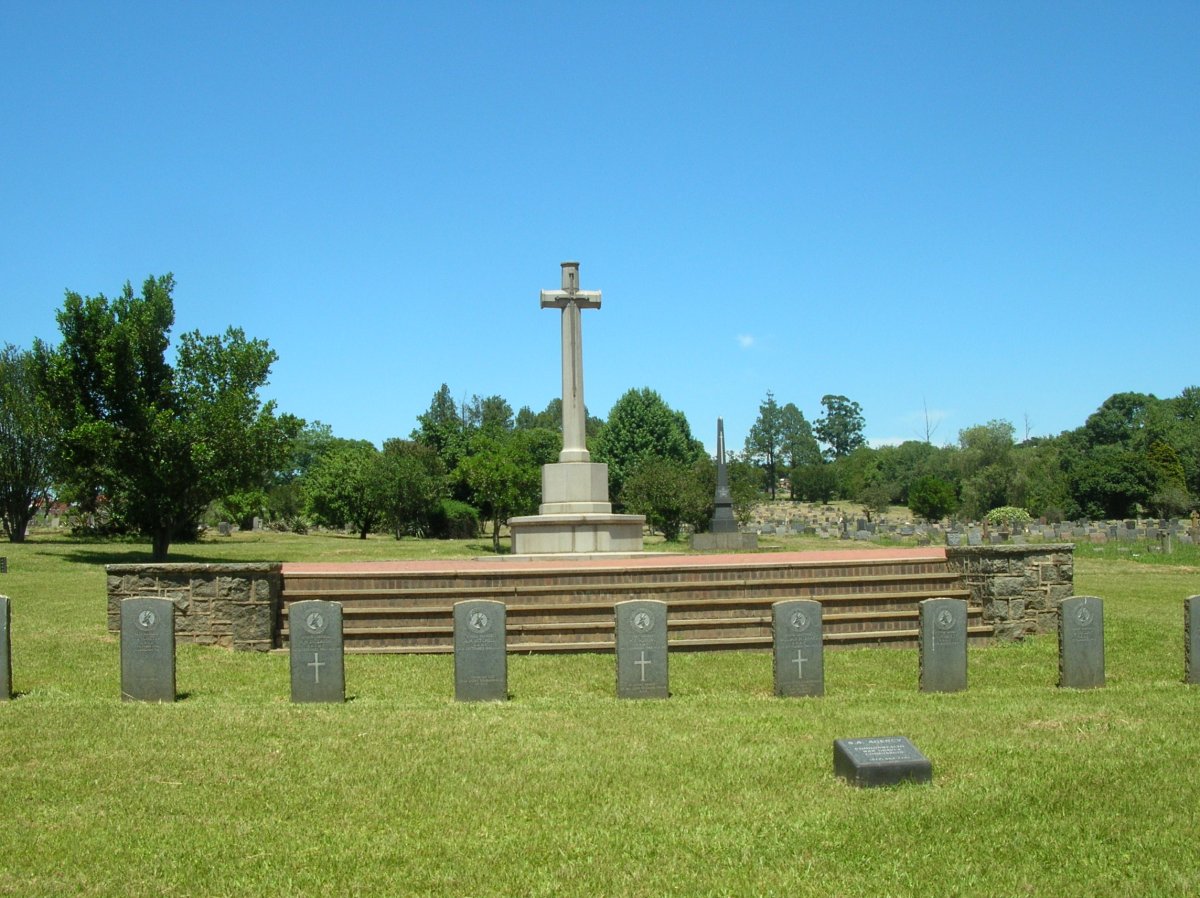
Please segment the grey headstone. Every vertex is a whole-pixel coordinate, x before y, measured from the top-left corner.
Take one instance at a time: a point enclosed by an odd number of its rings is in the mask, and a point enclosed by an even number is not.
[[[228,522],[223,521],[218,523],[218,531],[221,536],[231,536],[232,532],[232,525]]]
[[[1059,602],[1059,619],[1058,623],[1060,672],[1058,686],[1078,689],[1104,687],[1105,680],[1103,602],[1100,598],[1091,596],[1070,597]]]
[[[784,697],[805,696],[820,696],[824,694],[823,672],[822,607],[818,601],[804,599],[777,601],[772,606],[774,691],[776,696]]]
[[[981,546],[983,543],[981,531],[972,530],[968,532],[968,545],[973,546]]]
[[[488,600],[468,600],[454,603],[454,646],[455,698],[460,701],[507,701],[506,607],[503,602]]]
[[[945,535],[946,545],[953,547],[958,547],[962,545],[962,533],[951,531],[947,531]]]
[[[967,601],[959,599],[936,598],[920,601],[919,608],[920,647],[919,680],[921,692],[948,692],[961,691],[967,689]]]
[[[665,602],[654,600],[631,600],[615,604],[616,665],[617,671],[617,697],[622,698],[668,698],[667,607]]]
[[[289,638],[291,701],[301,703],[340,703],[345,701],[343,615],[341,603],[322,600],[306,600],[289,604]]]
[[[1200,684],[1200,595],[1192,596],[1185,600],[1185,682],[1192,684]]]
[[[8,561],[6,556],[0,556],[0,574],[8,574]]]
[[[898,736],[834,740],[834,773],[852,784],[863,787],[889,786],[904,782],[926,783],[932,781],[932,764],[907,738]]]
[[[10,600],[5,596],[0,596],[0,701],[8,701],[12,696],[11,636],[11,609]]]
[[[163,598],[127,598],[120,603],[120,617],[121,694],[124,701],[174,702],[176,698],[175,629],[175,606],[171,600]]]

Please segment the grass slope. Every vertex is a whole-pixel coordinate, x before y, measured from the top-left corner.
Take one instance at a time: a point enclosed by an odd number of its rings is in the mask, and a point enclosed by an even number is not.
[[[1101,557],[1078,559],[1076,592],[1106,598],[1108,687],[1084,692],[1057,690],[1055,638],[971,650],[968,693],[920,695],[915,650],[839,650],[826,653],[826,698],[779,700],[772,697],[767,653],[675,654],[670,658],[672,698],[664,702],[616,701],[612,656],[510,657],[510,703],[455,704],[452,657],[348,656],[348,703],[338,707],[290,705],[287,658],[185,646],[178,652],[178,685],[186,698],[171,706],[120,703],[118,641],[105,631],[103,562],[145,560],[147,546],[41,539],[0,549],[11,564],[0,590],[12,598],[16,701],[0,704],[0,895],[896,895],[1191,895],[1200,892],[1195,833],[1200,796],[1200,688],[1182,685],[1182,599],[1200,591],[1198,569]],[[306,560],[478,554],[473,545],[248,534],[181,548],[178,555],[207,560]],[[934,785],[858,791],[831,775],[834,738],[905,734],[934,761]]]

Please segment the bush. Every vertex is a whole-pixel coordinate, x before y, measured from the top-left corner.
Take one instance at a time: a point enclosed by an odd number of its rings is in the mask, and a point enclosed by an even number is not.
[[[917,478],[909,487],[908,506],[915,516],[930,521],[940,520],[952,512],[957,507],[957,496],[953,485],[932,475]]]
[[[1032,517],[1026,509],[1010,506],[1002,506],[990,510],[984,518],[989,525],[1005,527],[1010,529],[1024,526],[1032,521]]]
[[[432,536],[441,539],[471,539],[479,536],[479,511],[472,506],[457,500],[443,499],[431,519]]]

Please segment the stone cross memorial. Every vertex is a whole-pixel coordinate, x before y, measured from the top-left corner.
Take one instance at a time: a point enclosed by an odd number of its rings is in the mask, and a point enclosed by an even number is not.
[[[919,687],[921,692],[948,692],[961,691],[967,689],[967,602],[961,599],[933,598],[919,602]]]
[[[798,599],[775,602],[772,606],[774,690],[776,696],[784,697],[807,696],[822,696],[824,692],[823,669],[823,629],[822,606],[815,600]]]
[[[907,738],[898,736],[834,740],[834,774],[859,787],[873,787],[894,785],[904,782],[926,783],[932,781],[932,764]]]
[[[1185,600],[1185,682],[1192,684],[1200,684],[1200,595],[1195,595]]]
[[[345,701],[344,646],[343,637],[343,611],[341,603],[322,600],[306,600],[291,603],[288,608],[291,700],[298,703],[340,703]]]
[[[11,608],[9,599],[5,596],[0,596],[0,701],[8,701],[12,696],[11,637]]]
[[[507,699],[506,607],[503,602],[488,600],[468,600],[455,603],[453,607],[455,696],[458,701],[503,701]]]
[[[1103,600],[1093,596],[1069,597],[1059,602],[1058,636],[1059,642],[1059,687],[1084,689],[1103,687],[1105,683]]]
[[[174,702],[176,697],[175,626],[175,605],[171,600],[164,598],[128,598],[121,601],[120,617],[121,696],[123,701]]]
[[[614,607],[615,615],[617,694],[618,698],[668,698],[667,606],[665,602],[654,600],[631,600],[616,603]]]
[[[562,262],[562,290],[540,291],[541,308],[561,309],[562,389],[562,419],[563,447],[557,462],[542,467],[542,501],[537,515],[515,517],[509,520],[514,554],[583,554],[601,552],[641,552],[644,516],[614,514],[608,494],[608,465],[592,462],[586,443],[586,412],[583,383],[581,310],[601,308],[601,292],[579,290],[579,262]]]

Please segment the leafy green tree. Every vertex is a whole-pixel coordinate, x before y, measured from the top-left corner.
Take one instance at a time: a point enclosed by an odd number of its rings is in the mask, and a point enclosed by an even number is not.
[[[704,454],[703,445],[693,438],[687,419],[682,412],[672,410],[658,393],[648,388],[628,390],[617,402],[610,413],[606,424],[595,441],[595,459],[608,464],[610,493],[618,502],[626,478],[641,460],[652,457],[675,460],[689,464]]]
[[[953,485],[932,475],[926,475],[916,479],[908,488],[908,507],[914,515],[927,521],[938,521],[950,514],[958,504]]]
[[[550,401],[544,410],[536,413],[528,406],[523,406],[518,412],[515,419],[515,428],[519,430],[538,429],[546,429],[561,434],[562,426],[562,400],[556,397]],[[597,436],[604,426],[603,420],[590,414],[585,407],[585,435],[590,445],[593,438]]]
[[[778,405],[772,392],[768,390],[765,399],[760,403],[759,414],[746,437],[744,453],[747,460],[757,463],[765,471],[767,490],[772,500],[776,498],[778,476],[779,458],[784,438],[785,423],[783,410]],[[797,427],[796,421],[792,420],[793,428]],[[795,439],[799,438],[798,434],[794,434]]]
[[[689,464],[680,460],[655,457],[641,458],[625,480],[621,497],[623,505],[632,513],[644,515],[651,528],[662,533],[667,541],[677,541],[685,524],[701,529],[710,521],[713,512],[715,489],[715,465],[707,456]]]
[[[1072,496],[1085,516],[1095,519],[1116,519],[1134,516],[1139,506],[1147,505],[1155,487],[1154,476],[1142,454],[1119,444],[1107,444],[1092,447],[1071,461],[1067,474]]]
[[[63,341],[54,350],[39,341],[34,348],[45,375],[47,395],[64,428],[59,464],[68,496],[94,508],[104,498],[122,523],[151,537],[155,560],[165,560],[171,541],[193,536],[205,509],[215,500],[244,489],[265,484],[286,453],[287,435],[270,402],[263,404],[257,393],[266,383],[276,355],[263,340],[248,340],[240,329],[230,327],[222,336],[204,336],[195,331],[181,335],[174,367],[166,360],[169,332],[174,323],[173,278],[169,275],[145,280],[140,298],[128,283],[115,300],[69,292],[57,317]]]
[[[510,517],[535,512],[540,498],[541,466],[556,460],[562,441],[553,431],[540,429],[509,432],[494,430],[482,430],[472,441],[471,452],[460,464],[463,476],[478,507],[492,522],[493,548],[498,554],[500,547],[500,530]]]
[[[429,409],[423,414],[418,416],[418,426],[412,433],[409,439],[435,449],[447,471],[454,471],[466,453],[468,437],[466,424],[447,385],[443,383],[432,399]]]
[[[24,541],[28,523],[35,515],[38,502],[47,498],[50,490],[53,455],[57,433],[55,419],[40,386],[37,361],[33,354],[6,344],[0,352],[0,521],[10,541],[18,543]]]
[[[475,395],[467,406],[463,420],[468,433],[477,430],[506,432],[514,429],[513,411],[510,404],[498,394],[482,398]]]
[[[384,442],[382,453],[376,461],[380,468],[379,476],[382,505],[382,518],[398,539],[405,534],[422,535],[429,532],[442,500],[448,493],[446,472],[436,452],[430,447],[409,440],[391,439]]]
[[[832,500],[837,491],[837,477],[833,465],[820,461],[794,468],[792,472],[792,484],[796,495],[807,501],[826,503]]]
[[[813,431],[819,441],[827,445],[826,454],[828,458],[837,459],[844,458],[860,447],[865,446],[866,442],[863,432],[865,424],[860,405],[841,395],[826,394],[820,401],[825,413],[814,424]]]
[[[385,519],[388,503],[387,478],[380,452],[368,441],[339,440],[337,444],[316,461],[303,480],[307,512],[317,524],[335,528],[350,528],[363,540]]]
[[[985,424],[964,429],[959,433],[960,501],[963,514],[972,519],[979,519],[992,508],[1015,504],[1010,497],[1016,474],[1014,428],[1009,421],[993,420]]]
[[[794,474],[800,467],[819,463],[822,459],[820,449],[812,431],[812,427],[803,414],[794,404],[789,402],[780,409],[780,438],[779,453],[789,473],[789,494],[792,501],[797,498],[797,487]]]

